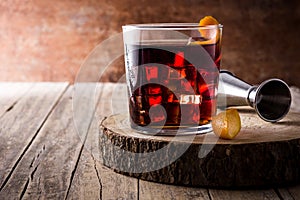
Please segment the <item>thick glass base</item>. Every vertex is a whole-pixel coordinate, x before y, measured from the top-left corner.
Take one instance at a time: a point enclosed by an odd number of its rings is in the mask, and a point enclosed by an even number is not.
[[[212,131],[212,127],[210,123],[208,124],[197,126],[138,126],[135,124],[131,124],[131,128],[135,130],[140,133],[148,135],[165,136],[185,135],[191,135],[200,134],[204,134]]]

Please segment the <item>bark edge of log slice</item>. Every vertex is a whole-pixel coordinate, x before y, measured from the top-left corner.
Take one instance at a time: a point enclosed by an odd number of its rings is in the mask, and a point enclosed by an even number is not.
[[[279,122],[274,124],[265,122],[257,117],[252,111],[241,110],[242,129],[238,136],[232,140],[225,140],[219,139],[212,133],[194,136],[178,136],[174,137],[166,136],[152,136],[139,133],[130,128],[127,114],[121,114],[110,116],[105,119],[100,123],[99,136],[100,161],[106,166],[112,169],[118,173],[149,181],[169,184],[199,187],[233,188],[250,187],[259,187],[264,186],[269,187],[300,183],[300,113],[289,113],[284,119]],[[188,142],[192,138],[192,142]]]

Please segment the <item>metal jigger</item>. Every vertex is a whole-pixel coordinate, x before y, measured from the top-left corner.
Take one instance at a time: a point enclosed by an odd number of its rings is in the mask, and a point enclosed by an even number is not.
[[[248,105],[254,108],[257,113],[259,117],[268,122],[276,122],[283,118],[288,112],[290,108],[291,102],[291,94],[288,85],[284,81],[275,78],[266,80],[257,86],[253,86],[247,83],[235,76],[231,73],[229,71],[221,70],[220,75],[219,87],[218,94],[218,106],[222,107],[237,106],[244,106]]]

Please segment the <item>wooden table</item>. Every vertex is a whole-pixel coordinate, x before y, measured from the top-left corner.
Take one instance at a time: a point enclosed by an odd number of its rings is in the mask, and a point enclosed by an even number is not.
[[[120,84],[106,83],[98,83],[96,87],[89,84],[82,84],[84,87],[75,87],[66,83],[0,83],[0,199],[231,199],[300,199],[300,185],[288,186],[280,188],[260,188],[245,190],[227,190],[204,188],[193,188],[153,183],[118,174],[104,166],[98,160],[96,154],[90,152],[97,152],[89,145],[96,139],[92,139],[98,131],[99,120],[112,113],[111,107],[113,107],[115,112],[123,112],[126,108],[115,105],[111,106],[111,98],[120,95],[125,95],[124,90],[120,91]],[[90,102],[90,90],[85,90],[86,86],[96,88],[94,98],[96,105],[95,114],[92,105],[83,101]],[[92,118],[84,118],[87,111],[94,113]],[[299,91],[294,88],[294,96],[299,99]],[[83,121],[77,116],[84,116]],[[80,99],[76,95],[80,91]],[[297,110],[297,106],[293,105],[293,109]]]

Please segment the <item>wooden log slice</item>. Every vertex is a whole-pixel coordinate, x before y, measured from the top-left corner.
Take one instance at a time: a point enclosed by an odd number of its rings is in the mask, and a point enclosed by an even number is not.
[[[242,129],[238,136],[232,140],[226,140],[220,139],[211,132],[203,135],[171,136],[159,136],[142,134],[130,128],[127,114],[114,115],[107,118],[100,124],[100,150],[103,164],[115,170],[116,172],[145,180],[163,183],[200,187],[206,186],[211,187],[238,187],[261,186],[277,186],[294,183],[299,183],[300,177],[300,113],[290,113],[278,123],[269,123],[262,120],[256,115],[252,109],[243,108],[238,111],[241,115]]]

